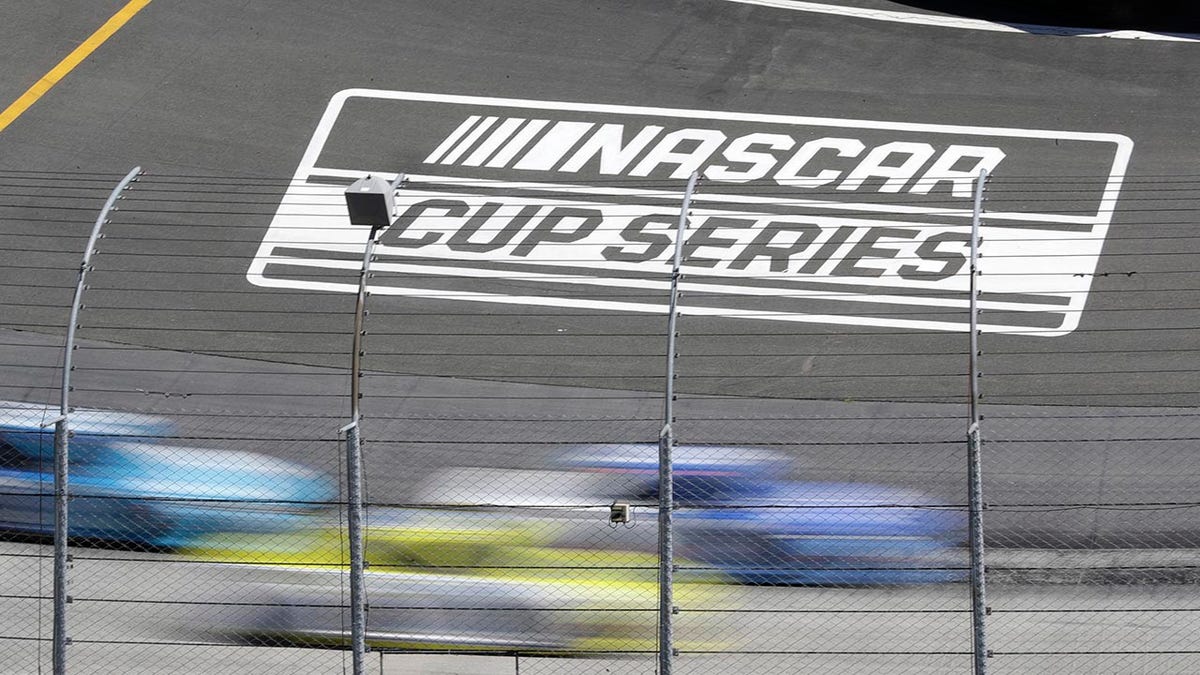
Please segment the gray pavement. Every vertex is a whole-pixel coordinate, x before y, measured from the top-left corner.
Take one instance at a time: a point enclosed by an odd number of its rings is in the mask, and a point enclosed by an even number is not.
[[[635,128],[658,123],[628,107],[698,111],[729,135],[781,130],[802,140],[822,135],[792,123],[756,128],[761,116],[842,120],[835,132],[867,143],[995,144],[1008,153],[991,187],[995,208],[1026,216],[1048,203],[1061,221],[1093,209],[1114,159],[1078,134],[1120,134],[1132,141],[1126,177],[1099,250],[1051,236],[1095,260],[1077,329],[1058,337],[989,333],[982,336],[989,542],[998,546],[996,672],[1189,672],[1195,598],[1179,582],[1194,570],[1200,287],[1194,219],[1199,207],[1199,44],[1022,35],[889,23],[713,0],[637,1],[606,5],[572,0],[385,4],[349,7],[312,0],[184,3],[155,0],[0,135],[0,399],[54,401],[56,352],[82,242],[110,186],[134,164],[148,171],[108,226],[83,315],[77,404],[157,412],[176,418],[189,441],[298,458],[337,476],[341,460],[336,432],[347,410],[348,293],[253,285],[246,277],[331,98],[348,87],[625,107],[592,120]],[[645,302],[656,277],[624,270],[650,290],[557,287],[566,307],[449,300],[444,291],[480,291],[480,281],[458,270],[456,283],[419,296],[372,295],[365,383],[369,495],[376,502],[400,501],[427,472],[448,464],[537,468],[563,444],[653,440],[660,425],[663,316],[652,312],[596,308],[609,299]],[[760,443],[789,451],[803,477],[911,486],[952,505],[962,502],[965,335],[926,328],[776,322],[703,312],[707,299],[690,292],[683,299],[678,387],[681,439],[695,443]],[[742,656],[743,672],[964,672],[968,667],[965,616],[902,624],[796,613],[764,629],[757,614],[735,615],[728,630],[767,650],[826,629],[823,653],[870,639],[889,652],[926,638],[944,655],[855,656],[831,653]],[[330,138],[331,168],[434,171],[433,146],[467,115],[547,117],[549,113],[481,105],[468,109],[371,108]],[[67,0],[0,7],[0,107],[16,98],[123,3]],[[76,668],[144,672],[345,668],[339,652],[78,644]],[[958,588],[854,592],[781,589],[750,593],[746,603],[859,607],[964,607]],[[159,628],[142,607],[78,604],[100,640],[136,634],[143,643]],[[386,656],[379,672],[516,672],[515,662]],[[47,622],[47,608],[24,600],[36,568],[7,582],[4,637]],[[651,663],[521,661],[520,672],[652,672]],[[676,208],[680,180],[660,165],[642,178],[665,195],[636,198],[661,214]],[[124,597],[134,576],[118,561],[91,590]],[[43,645],[21,637],[5,641],[5,654],[25,672]],[[900,207],[962,206],[942,188],[929,198],[907,194]],[[512,276],[497,282],[508,295],[537,294],[537,285]],[[631,186],[588,167],[577,176],[593,187]],[[1058,130],[1037,140],[996,140],[1000,130]],[[772,312],[780,298],[744,298],[735,310]],[[693,656],[696,672],[729,669],[722,655]],[[502,163],[484,178],[512,180],[532,175]],[[23,566],[27,549],[6,544],[0,563]],[[855,129],[852,120],[876,120],[908,131]],[[478,149],[458,140],[445,151],[467,161]],[[910,4],[856,0],[851,5],[908,11]],[[768,204],[780,220],[815,213]],[[1047,568],[1079,582],[1045,587]],[[962,229],[960,215],[923,223]],[[948,137],[906,124],[956,127]],[[893,225],[898,215],[871,215],[873,226]],[[989,135],[962,135],[962,126],[991,128]]]
[[[516,13],[493,3],[468,3],[452,14],[421,4],[398,11],[363,8],[340,12],[326,6],[154,3],[0,135],[0,169],[122,172],[139,163],[150,173],[141,201],[114,222],[108,252],[120,254],[122,293],[96,338],[199,351],[231,350],[251,340],[269,341],[281,360],[327,365],[336,339],[313,334],[314,309],[335,302],[318,294],[256,288],[243,277],[279,197],[331,96],[349,87],[768,114],[1124,134],[1134,141],[1127,179],[1078,330],[1062,338],[986,335],[987,394],[994,402],[1105,405],[1193,405],[1198,285],[1188,229],[1197,189],[1187,181],[1200,141],[1191,127],[1198,54],[1195,45],[976,33],[708,1],[623,4],[619,10],[556,2],[525,2]],[[725,319],[695,315],[683,324],[684,392],[814,398],[943,399],[961,392],[961,334]],[[554,382],[575,354],[571,376],[603,386],[643,389],[648,382],[614,366],[661,352],[654,315],[378,297],[380,321],[409,327],[391,341],[404,358],[375,360],[375,368],[415,374]],[[23,186],[40,197],[17,200],[0,223],[29,246],[6,256],[5,280],[38,259],[70,270],[67,256],[35,253],[63,246],[44,228],[21,228],[50,186]],[[993,187],[1019,198],[1045,200],[1045,180],[1090,180],[1105,168],[1083,154],[1039,172],[998,177]],[[240,209],[186,192],[215,180],[172,178],[192,174],[247,178],[257,193]],[[200,334],[146,329],[159,325],[189,326],[187,311],[215,303],[236,314],[219,318],[236,330]],[[144,227],[157,221],[185,227],[193,235],[168,249],[127,239],[182,229]],[[40,324],[44,309],[7,308],[6,325]],[[24,289],[20,300],[60,302],[61,296]],[[73,213],[67,231],[79,236],[87,216]],[[92,195],[71,203],[97,206],[104,196],[97,183]],[[487,336],[488,360],[458,356],[479,351],[480,336]],[[3,29],[25,38],[28,25],[8,22]],[[235,291],[218,302],[207,292]]]
[[[984,436],[987,541],[999,547],[1067,549],[1188,548],[1196,546],[1195,495],[1197,414],[1187,409],[988,405]],[[545,469],[567,448],[598,443],[653,443],[661,424],[661,396],[648,392],[368,373],[362,385],[368,501],[381,506],[407,504],[439,466]],[[341,476],[343,450],[337,432],[349,414],[346,370],[173,352],[85,340],[76,356],[75,405],[161,414],[177,427],[168,439],[144,439],[149,442],[265,452],[310,464],[331,476]],[[965,508],[965,424],[961,404],[810,401],[690,396],[679,402],[676,432],[683,444],[754,445],[781,450],[793,459],[792,479],[828,482],[878,484],[919,491],[950,510]],[[0,400],[56,401],[58,339],[32,333],[0,332],[0,375]],[[532,478],[497,489],[539,491]]]
[[[719,598],[684,606],[678,623],[679,639],[693,644],[679,658],[680,673],[722,672],[735,662],[740,672],[869,672],[882,667],[890,671],[963,672],[969,648],[969,602],[965,586],[948,585],[905,588],[718,588]],[[339,651],[251,648],[213,641],[211,629],[238,606],[219,604],[253,602],[268,576],[241,568],[185,562],[186,558],[91,549],[74,549],[71,672],[110,672],[119,659],[121,672],[258,672],[283,669],[293,672],[335,672],[344,665],[345,655]],[[991,585],[992,637],[996,671],[1023,672],[1055,668],[1081,672],[1106,655],[1122,664],[1122,652],[1151,653],[1138,663],[1159,665],[1162,672],[1187,672],[1195,620],[1195,584],[1053,585],[1010,583],[1000,579]],[[370,672],[401,673],[624,672],[653,672],[653,663],[642,657],[572,660],[501,656],[471,658],[388,654],[372,656]],[[4,596],[26,596],[48,580],[36,581],[39,566],[49,566],[49,550],[29,544],[0,544]],[[0,633],[9,638],[45,638],[47,608],[33,601],[11,602],[0,618]],[[1045,552],[1010,552],[1009,558],[1029,566],[1046,562]],[[27,642],[31,663],[39,642]]]

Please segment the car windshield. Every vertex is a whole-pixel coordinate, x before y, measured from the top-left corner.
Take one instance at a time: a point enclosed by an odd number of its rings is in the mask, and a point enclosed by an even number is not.
[[[688,502],[699,503],[711,503],[764,496],[770,492],[771,486],[769,482],[738,476],[720,476],[688,475],[675,474],[673,484],[675,500],[685,506]],[[656,501],[658,497],[658,485],[656,476],[646,478],[640,482],[635,498],[640,501]]]
[[[51,470],[52,466],[47,460],[39,456],[29,454],[22,452],[16,447],[0,437],[0,468],[30,471]]]

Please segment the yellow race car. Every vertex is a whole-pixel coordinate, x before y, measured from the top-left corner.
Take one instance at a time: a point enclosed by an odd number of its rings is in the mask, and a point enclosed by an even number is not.
[[[413,511],[366,529],[367,645],[377,651],[428,651],[570,656],[605,656],[650,653],[657,650],[658,562],[654,555],[641,552],[552,548],[538,527],[511,519],[496,524],[440,512]],[[235,566],[241,572],[237,600],[208,620],[207,637],[254,644],[343,647],[349,645],[349,549],[345,529],[332,524],[280,534],[211,536],[185,552],[201,559]],[[685,610],[721,606],[723,586],[675,582],[675,604]],[[677,647],[685,650],[724,647],[694,631],[678,632]]]

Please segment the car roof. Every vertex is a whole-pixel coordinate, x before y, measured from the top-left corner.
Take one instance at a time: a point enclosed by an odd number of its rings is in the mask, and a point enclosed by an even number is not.
[[[413,492],[415,502],[424,505],[529,507],[600,506],[597,487],[604,480],[603,476],[576,471],[489,468],[485,467],[452,467],[436,471]]]
[[[93,445],[113,440],[135,437],[159,436],[171,433],[173,426],[168,419],[148,414],[92,409],[80,409],[72,412],[69,417],[69,427],[73,434],[73,443]],[[0,437],[19,451],[34,454],[45,454],[53,451],[54,424],[46,424],[59,416],[59,408],[39,403],[0,401]]]
[[[787,470],[791,458],[775,449],[746,446],[700,445],[680,445],[672,448],[672,465],[675,476],[723,476],[762,477],[779,475]],[[658,473],[659,451],[657,444],[642,443],[638,444],[597,444],[574,447],[564,452],[556,461],[561,465],[590,470],[634,474]]]

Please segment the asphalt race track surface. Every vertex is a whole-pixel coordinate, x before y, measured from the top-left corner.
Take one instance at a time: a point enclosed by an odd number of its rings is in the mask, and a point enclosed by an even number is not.
[[[735,3],[707,2],[629,3],[608,10],[583,3],[464,3],[451,12],[429,5],[349,11],[326,4],[151,4],[0,134],[0,169],[48,172],[39,195],[57,195],[55,173],[80,172],[112,182],[134,165],[175,185],[241,177],[262,189],[226,231],[207,230],[164,251],[179,260],[204,256],[228,275],[198,279],[172,260],[180,274],[147,274],[142,283],[165,310],[189,305],[198,290],[237,290],[224,302],[243,310],[305,308],[332,300],[251,286],[243,276],[330,99],[349,88],[771,115],[1124,135],[1133,143],[1125,179],[1077,329],[1060,337],[985,335],[983,349],[991,355],[986,393],[994,402],[1165,405],[1195,404],[1194,354],[1178,348],[1194,346],[1197,319],[1193,243],[1188,234],[1198,133],[1195,127],[1196,43],[1004,34],[882,22]],[[962,333],[696,317],[685,319],[682,355],[727,354],[730,341],[741,336],[736,353],[695,366],[681,386],[689,392],[820,398],[938,399],[961,391]],[[497,357],[484,364],[436,355],[376,366],[416,374],[550,382],[560,361],[517,357],[531,335],[545,354],[660,353],[660,318],[609,312],[388,297],[375,308],[425,317],[404,346],[412,353],[478,351],[473,334],[496,335],[487,347]],[[11,100],[53,66],[72,39],[79,39],[118,2],[9,7],[1,23],[10,59],[0,88]],[[996,174],[994,198],[1043,199],[1034,184],[1086,185],[1087,198],[1112,167],[1112,144],[1079,142],[1044,161],[1025,164],[1034,176]],[[335,161],[378,135],[397,166],[352,168],[403,170],[405,134],[420,133],[422,115],[452,114],[441,108],[382,109],[347,124],[357,139],[333,138]],[[229,351],[249,339],[236,331],[197,339],[168,331],[117,334],[98,330],[93,336],[168,348]],[[272,316],[279,359],[329,365],[332,359],[311,355],[314,336],[284,337],[313,327],[300,311]],[[645,389],[638,378],[618,378],[602,357],[577,364],[600,385]],[[14,230],[33,244],[5,254],[5,279],[30,275],[13,267],[18,255],[26,266],[45,228]],[[7,312],[5,326],[45,325],[44,315],[34,308]],[[147,326],[147,312],[115,313],[106,324],[131,329]],[[144,254],[122,263],[161,271],[164,259]],[[36,204],[5,218],[5,227],[37,214]],[[1012,141],[1009,155],[1051,153]],[[217,216],[200,214],[171,221],[200,226]],[[900,137],[886,134],[860,134],[868,144]],[[32,39],[37,30],[60,36],[58,41]],[[815,378],[752,376],[802,372]],[[84,208],[98,208],[101,197],[79,201]],[[161,200],[142,209],[171,212]]]
[[[1200,286],[1193,233],[1200,130],[1194,125],[1200,58],[1197,42],[1037,35],[893,22],[736,2],[636,2],[608,8],[574,2],[457,3],[453,12],[431,4],[348,10],[327,3],[177,4],[159,0],[147,6],[0,133],[0,170],[5,177],[4,328],[61,336],[82,237],[111,186],[135,164],[146,172],[111,219],[96,259],[81,338],[167,351],[161,375],[95,362],[106,378],[123,371],[123,380],[76,396],[81,405],[113,406],[119,392],[158,392],[197,409],[229,409],[238,393],[249,410],[286,407],[296,382],[221,383],[203,391],[187,373],[190,353],[340,370],[348,367],[346,318],[354,307],[346,272],[293,273],[252,272],[268,246],[304,246],[274,237],[301,172],[332,185],[335,204],[355,171],[404,171],[423,176],[413,190],[438,190],[438,176],[544,181],[552,193],[568,179],[619,190],[663,219],[677,211],[686,171],[669,157],[619,176],[590,164],[571,174],[529,171],[535,160],[471,162],[465,125],[483,115],[516,118],[592,119],[633,133],[657,125],[724,129],[729,137],[754,131],[850,137],[866,148],[902,142],[935,148],[996,145],[1005,156],[990,183],[987,209],[1016,222],[1047,220],[1045,249],[1024,249],[1032,266],[1047,254],[1073,282],[1073,299],[998,293],[999,307],[1023,298],[1051,304],[1045,315],[984,311],[980,320],[1001,327],[981,335],[985,409],[991,418],[1022,409],[1013,425],[989,430],[1044,462],[1032,470],[1021,452],[997,470],[1034,502],[1048,501],[1073,467],[1086,466],[1084,485],[1112,487],[1104,454],[1151,457],[1160,473],[1190,476],[1189,438],[1194,438]],[[910,442],[904,452],[856,477],[895,476],[895,461],[928,475],[960,470],[958,448],[966,367],[965,310],[822,301],[801,309],[857,318],[794,322],[741,318],[697,289],[682,298],[678,382],[681,437],[693,442],[844,443]],[[664,351],[661,270],[648,291],[558,288],[551,302],[524,281],[474,276],[553,245],[554,233],[478,267],[468,255],[444,286],[382,279],[371,299],[365,368],[379,375],[367,383],[366,413],[387,416],[405,404],[386,375],[442,379],[441,415],[548,416],[550,395],[529,394],[528,385],[568,386],[596,412],[606,399],[633,402],[639,421],[608,435],[625,440],[654,439]],[[0,9],[8,64],[0,89],[13,100],[120,4],[109,1]],[[847,437],[779,423],[771,399],[865,405],[866,415],[905,418],[916,405],[937,406],[938,425],[902,429],[851,421]],[[838,209],[850,201],[885,221],[891,208],[954,207],[959,229],[970,203],[956,184],[890,194],[878,178],[817,195]],[[35,378],[10,377],[8,397],[47,401],[49,361]],[[698,206],[739,198],[730,184],[708,179],[697,193]],[[747,421],[736,434],[703,427],[715,395],[724,417]],[[690,251],[702,258],[726,254],[728,228]],[[732,309],[767,313],[790,309],[761,294]],[[858,245],[859,263],[843,261],[834,272],[879,276]],[[572,442],[590,431],[543,430],[525,440]],[[1093,419],[1045,434],[1046,421],[1075,414]],[[1143,475],[1132,480],[1163,487],[1154,501],[1178,498],[1176,487]],[[848,9],[911,10],[891,3],[853,2]],[[459,444],[500,433],[494,428],[443,440]],[[1148,451],[1106,440],[1155,438]],[[792,199],[773,183],[763,199]],[[50,358],[44,353],[9,360],[13,365]],[[1076,225],[1080,212],[1104,226]],[[383,244],[405,246],[402,232]]]
[[[107,223],[93,263],[77,354],[76,405],[166,414],[189,442],[289,456],[340,477],[356,269],[368,234],[344,221],[342,190],[363,172],[409,175],[398,199],[405,216],[384,232],[369,302],[363,380],[369,502],[401,504],[428,473],[449,465],[541,469],[566,445],[655,441],[662,426],[669,237],[691,168],[700,169],[680,299],[676,431],[682,443],[774,446],[795,458],[795,479],[884,484],[921,490],[951,509],[963,507],[968,343],[964,254],[975,170],[990,167],[983,221],[981,353],[989,543],[1008,551],[1195,548],[1200,391],[1200,168],[1200,41],[1192,14],[1126,25],[1119,14],[1080,16],[1082,30],[1013,28],[1048,15],[946,8],[952,3],[845,0],[814,9],[786,0],[689,0],[337,3],[297,0],[149,2],[76,66],[57,64],[127,3],[111,0],[0,4],[0,106],[9,106],[49,72],[59,79],[16,117],[0,117],[0,400],[55,402],[60,347],[85,238],[110,189],[135,165],[144,171]],[[1010,602],[1027,607],[1112,605],[1151,606],[1170,591],[1083,586],[1049,592],[1012,585]],[[1032,653],[1087,639],[1068,619],[1006,626]],[[966,594],[949,587],[863,594],[867,602],[965,607]],[[1159,632],[1151,645],[1131,622],[1113,621],[1111,639],[1166,653],[1186,642],[1186,630]],[[124,592],[131,566],[120,560],[113,581],[91,579],[96,594]],[[947,671],[965,668],[965,624],[945,631],[957,655]],[[804,604],[808,588],[762,595]],[[4,543],[19,565],[31,545]],[[874,631],[850,622],[840,640]]]
[[[302,366],[347,367],[345,319],[353,305],[344,275],[308,288],[302,273],[251,273],[277,227],[297,171],[334,173],[335,202],[354,171],[405,171],[426,176],[412,188],[437,190],[437,175],[461,174],[488,180],[538,179],[555,189],[567,179],[625,190],[661,217],[677,210],[685,171],[668,157],[633,176],[598,173],[594,163],[569,174],[528,171],[528,158],[470,168],[468,141],[450,141],[475,115],[592,118],[633,132],[658,124],[725,129],[729,137],[759,129],[796,135],[817,130],[874,148],[889,142],[925,145],[938,152],[967,142],[1006,153],[989,187],[988,208],[1018,220],[1050,219],[1050,258],[1073,270],[1074,300],[998,294],[1050,303],[1052,311],[1026,319],[998,310],[980,315],[1003,329],[981,335],[985,401],[991,406],[1071,405],[1133,411],[1195,406],[1200,294],[1193,223],[1200,132],[1194,124],[1200,59],[1197,42],[1030,35],[892,22],[711,0],[625,3],[619,8],[569,2],[457,3],[453,12],[431,4],[349,10],[326,3],[151,3],[0,133],[0,170],[5,177],[4,327],[60,336],[81,240],[110,186],[134,164],[146,171],[105,230],[80,334],[85,339]],[[374,373],[443,378],[464,397],[486,382],[570,386],[602,398],[642,397],[651,412],[662,388],[663,322],[660,290],[653,305],[630,290],[613,309],[611,286],[565,291],[550,303],[521,280],[475,278],[470,271],[437,288],[387,280],[417,293],[372,295],[366,367]],[[858,303],[821,302],[806,310],[869,318],[864,322],[754,320],[707,305],[701,288],[682,297],[678,391],[685,397],[723,396],[729,416],[755,419],[755,398],[940,405],[946,419],[959,415],[966,370],[965,311]],[[108,1],[0,9],[8,60],[0,91],[13,100],[120,4]],[[912,187],[893,196],[873,177],[844,199],[830,188],[818,195],[829,203],[885,210],[929,205]],[[1196,422],[1166,418],[1151,435],[1177,441],[1153,455],[1176,471]],[[1056,439],[1030,424],[1006,436],[1046,452]],[[971,201],[945,183],[929,195],[963,213]],[[802,430],[776,428],[755,441],[815,441]],[[182,378],[172,384],[195,405],[221,406]],[[716,205],[735,189],[712,179],[697,192]],[[780,310],[761,294],[735,309],[767,313]],[[691,253],[723,256],[723,230]],[[49,400],[14,376],[11,397]],[[462,405],[502,413],[504,394]],[[496,265],[537,256],[529,239]],[[859,257],[834,271],[880,275]],[[258,408],[290,386],[270,385],[254,394]],[[123,390],[159,391],[130,371]],[[1094,212],[1108,227],[1078,226],[1070,218]],[[1138,438],[1117,416],[1108,438]],[[902,4],[855,2],[846,7],[901,11]],[[632,438],[655,437],[650,423],[622,432]],[[961,437],[956,426],[930,433],[939,440]],[[691,440],[729,441],[696,429]],[[1053,455],[1051,474],[1073,464]],[[81,402],[105,406],[103,390]],[[386,395],[378,405],[389,413],[398,402]],[[447,298],[450,293],[476,293],[471,302]],[[769,199],[791,199],[772,184]]]

